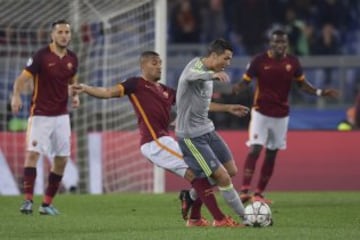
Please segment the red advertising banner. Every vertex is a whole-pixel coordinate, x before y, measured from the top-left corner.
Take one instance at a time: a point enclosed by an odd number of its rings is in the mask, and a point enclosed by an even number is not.
[[[360,131],[345,132],[329,131],[290,131],[288,134],[287,146],[286,150],[279,151],[273,176],[268,186],[268,190],[279,191],[291,191],[302,190],[306,191],[319,190],[327,190],[331,191],[336,190],[360,190]],[[245,144],[247,140],[247,131],[218,131],[228,144],[233,153],[234,158],[238,167],[239,171],[233,182],[237,189],[241,183],[242,171],[248,148]],[[184,180],[167,172],[166,177],[166,191],[177,191],[182,188],[188,188],[189,184]],[[258,161],[256,171],[256,175],[253,180],[253,186],[256,186],[258,179],[258,172],[260,171],[264,156],[263,152]]]

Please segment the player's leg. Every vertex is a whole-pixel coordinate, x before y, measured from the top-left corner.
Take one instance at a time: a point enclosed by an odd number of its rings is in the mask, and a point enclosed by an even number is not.
[[[240,190],[240,197],[243,203],[251,199],[250,190],[251,186],[251,182],[255,171],[257,161],[259,158],[262,148],[262,146],[266,143],[268,135],[267,122],[267,117],[261,114],[253,109],[251,112],[251,121],[249,127],[249,139],[246,144],[249,146],[249,151],[245,160],[243,170],[242,184]]]
[[[255,201],[259,201],[264,202],[268,204],[272,204],[272,200],[268,199],[265,198],[263,193],[265,190],[272,176],[275,164],[276,156],[278,151],[277,149],[273,150],[269,149],[266,149],[266,151],[264,161],[261,169],[259,181],[252,200]]]
[[[142,153],[148,160],[154,164],[179,176],[186,179],[190,183],[193,181],[195,176],[193,172],[184,161],[183,159],[181,150],[178,144],[172,137],[168,136],[163,136],[151,142],[146,143],[142,145],[140,149]],[[188,214],[191,208],[194,213],[190,213],[195,216],[199,215],[201,210],[201,201],[198,201],[199,203],[193,206],[194,201],[198,198],[195,190],[192,188],[189,190],[181,190],[179,196],[181,203],[181,213],[184,220],[188,219]]]
[[[33,197],[35,182],[37,173],[36,166],[41,153],[46,152],[49,145],[49,137],[51,133],[49,129],[51,123],[42,117],[36,116],[31,116],[28,121],[27,134],[26,145],[27,151],[25,155],[24,168],[24,180],[23,184],[24,192],[24,201],[20,208],[20,212],[26,214],[32,214]]]
[[[255,145],[251,145],[244,164],[243,175],[242,180],[242,184],[240,188],[240,197],[242,202],[244,203],[251,199],[250,190],[251,186],[251,182],[255,171],[257,160],[258,160],[262,149],[262,145],[254,144]]]
[[[50,156],[55,156],[48,178],[48,182],[43,199],[42,204],[39,209],[39,213],[45,215],[56,215],[60,213],[52,204],[54,198],[59,188],[65,169],[67,161],[70,155],[70,141],[71,133],[70,124],[70,120],[68,115],[63,115],[61,116],[53,117],[54,121],[53,128],[53,133],[50,138],[51,142]]]
[[[217,184],[222,195],[226,202],[241,219],[245,218],[244,217],[244,207],[236,190],[233,186],[230,176],[231,177],[237,174],[237,168],[233,159],[233,157],[229,148],[225,142],[216,132],[211,132],[213,133],[208,134],[210,139],[209,144],[212,150],[217,158],[225,169],[228,175],[222,175],[218,177],[220,178],[225,177],[222,185],[221,181],[217,181]],[[220,168],[213,173],[216,175],[218,170],[223,170]],[[219,179],[215,176],[211,176],[216,180]]]
[[[28,151],[27,150],[26,154],[24,166],[23,186],[24,196],[24,201],[20,208],[20,212],[24,214],[31,214],[32,212],[33,198],[35,182],[37,173],[36,168],[37,162],[39,158],[40,154],[38,152]]]
[[[202,136],[190,139],[191,138],[179,139],[179,143],[184,155],[184,159],[197,176],[192,184],[202,201],[208,209],[214,219],[213,226],[219,227],[224,226],[231,226],[229,227],[240,226],[236,223],[231,218],[226,216],[220,209],[214,195],[213,188],[208,179],[211,175],[220,186],[228,186],[232,183],[230,177],[225,169],[218,160],[212,150],[208,143],[209,138],[208,134]]]
[[[268,140],[266,146],[266,150],[263,164],[261,169],[259,181],[257,187],[255,191],[253,200],[262,201],[271,205],[272,201],[270,199],[266,199],[263,194],[273,174],[277,155],[278,149],[286,149],[286,139],[288,122],[289,118],[285,117],[283,118],[271,118],[268,120],[269,126],[269,135]]]

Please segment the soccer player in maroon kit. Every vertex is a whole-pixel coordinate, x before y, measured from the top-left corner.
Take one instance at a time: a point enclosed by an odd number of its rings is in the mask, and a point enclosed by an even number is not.
[[[95,97],[104,99],[113,98],[120,98],[127,95],[131,102],[138,118],[138,125],[141,137],[140,142],[140,149],[143,155],[154,164],[175,174],[186,179],[187,181],[192,182],[195,176],[193,172],[183,160],[182,153],[178,144],[170,135],[169,131],[171,107],[175,104],[175,90],[159,82],[161,75],[161,60],[158,53],[151,51],[144,51],[140,57],[140,64],[142,75],[137,77],[131,77],[120,83],[108,88],[91,86],[83,84],[72,86],[73,90],[80,93],[83,92]],[[185,202],[181,199],[186,206],[182,207],[183,218],[187,220],[186,225],[190,227],[203,226],[209,225],[206,219],[203,218],[200,211],[202,203],[196,192],[190,190],[190,194],[192,198],[191,202]],[[241,117],[243,113],[242,105],[232,104],[228,104],[212,103],[209,110],[216,111],[225,111]],[[187,215],[190,208],[190,204],[192,205],[189,220]]]
[[[270,46],[269,50],[254,57],[248,66],[241,82],[234,86],[233,91],[237,93],[248,86],[252,79],[257,78],[256,87],[251,115],[251,121],[249,127],[249,140],[246,142],[250,149],[245,162],[243,170],[243,180],[240,195],[242,201],[245,202],[251,199],[261,201],[268,203],[272,203],[270,199],[265,199],[263,193],[273,173],[277,153],[279,149],[286,149],[286,139],[289,117],[289,109],[288,98],[293,80],[296,81],[302,91],[312,95],[321,96],[338,97],[338,92],[333,89],[315,89],[305,78],[302,67],[297,57],[287,53],[288,41],[288,36],[283,30],[275,30],[270,37]],[[257,160],[263,147],[266,147],[265,158],[261,170],[259,182],[253,196],[250,195],[250,187]]]
[[[34,187],[36,176],[36,165],[39,158],[40,154],[47,154],[54,157],[54,161],[48,179],[48,185],[46,189],[42,204],[39,208],[39,213],[45,215],[56,215],[60,213],[52,204],[62,178],[67,161],[70,155],[70,139],[71,133],[69,116],[67,106],[69,95],[69,85],[73,84],[77,82],[77,74],[78,60],[76,54],[67,48],[71,39],[71,31],[70,24],[65,20],[58,20],[52,24],[51,35],[52,42],[47,46],[39,50],[28,62],[26,67],[20,75],[15,80],[11,102],[12,113],[17,114],[22,106],[21,94],[25,86],[27,81],[33,80],[34,89],[33,89],[30,113],[28,123],[26,144],[27,149],[24,166],[24,189],[25,199],[20,209],[21,213],[28,214],[32,213]],[[72,107],[77,108],[80,103],[78,94],[71,94],[72,102]]]

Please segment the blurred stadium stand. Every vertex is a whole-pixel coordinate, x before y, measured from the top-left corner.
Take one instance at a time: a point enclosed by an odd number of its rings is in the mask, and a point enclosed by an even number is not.
[[[203,55],[206,51],[207,43],[216,38],[221,37],[231,41],[235,49],[235,54],[231,65],[228,70],[234,82],[240,79],[248,62],[253,55],[267,48],[267,37],[271,30],[280,27],[288,32],[290,40],[290,51],[299,56],[308,80],[315,86],[320,88],[331,87],[341,90],[341,96],[339,101],[325,99],[307,95],[297,91],[295,85],[290,97],[291,110],[290,129],[336,129],[336,124],[344,118],[346,108],[354,103],[355,97],[360,90],[360,18],[360,1],[352,0],[192,0],[179,0],[177,1],[168,1],[169,22],[168,67],[167,83],[172,87],[176,87],[178,77],[186,63],[193,57]],[[217,114],[212,118],[220,129],[246,128],[246,122],[235,119],[229,120],[230,116]],[[230,100],[244,104],[250,105],[252,100],[251,92],[247,92],[242,98],[217,95],[216,101]]]

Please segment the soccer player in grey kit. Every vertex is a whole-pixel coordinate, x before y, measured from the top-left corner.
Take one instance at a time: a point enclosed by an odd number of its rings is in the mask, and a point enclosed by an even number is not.
[[[232,58],[233,50],[231,45],[225,40],[219,39],[212,42],[209,47],[207,55],[203,58],[197,57],[190,61],[183,71],[179,79],[176,97],[177,115],[175,131],[185,161],[194,172],[196,176],[192,183],[202,201],[207,207],[214,219],[212,226],[219,227],[240,227],[245,225],[236,222],[229,216],[225,216],[218,206],[213,191],[213,187],[209,182],[208,178],[215,180],[217,186],[228,205],[243,219],[244,208],[237,192],[233,186],[231,179],[237,172],[236,166],[231,153],[227,145],[215,131],[214,123],[208,118],[209,107],[213,91],[213,81],[229,82],[229,76],[224,72],[224,68],[228,66]],[[248,114],[248,108],[244,106],[241,110],[242,115]]]

